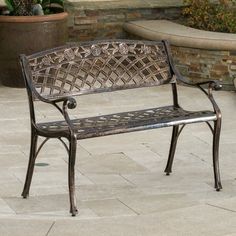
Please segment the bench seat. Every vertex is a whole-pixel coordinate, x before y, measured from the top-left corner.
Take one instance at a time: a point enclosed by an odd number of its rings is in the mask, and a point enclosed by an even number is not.
[[[76,119],[71,120],[78,139],[82,139],[102,136],[122,133],[142,130],[147,129],[151,129],[191,123],[194,123],[206,121],[213,121],[217,119],[215,113],[211,111],[187,111],[181,108],[177,108],[173,106],[164,106],[166,107],[153,108],[142,110],[125,112],[93,117],[86,118]],[[54,133],[57,137],[57,133],[62,131],[69,132],[68,126],[65,121],[55,121],[53,122],[41,123],[37,126],[44,132],[49,132]]]

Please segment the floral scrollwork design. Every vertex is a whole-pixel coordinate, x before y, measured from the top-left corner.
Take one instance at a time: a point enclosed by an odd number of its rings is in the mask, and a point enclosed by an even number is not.
[[[125,43],[120,43],[119,46],[119,52],[122,54],[126,54],[124,55],[128,54],[129,50],[129,46]]]
[[[101,46],[96,45],[92,45],[91,48],[91,52],[93,56],[99,56],[101,54],[102,50],[100,47]]]
[[[51,56],[46,56],[42,58],[41,63],[42,64],[48,66],[50,66],[54,61]]]
[[[66,49],[65,48],[64,54],[65,58],[69,61],[74,59],[75,58],[75,54],[73,50],[70,48]]]
[[[148,54],[152,53],[152,51],[151,47],[144,45],[141,47],[141,53]]]

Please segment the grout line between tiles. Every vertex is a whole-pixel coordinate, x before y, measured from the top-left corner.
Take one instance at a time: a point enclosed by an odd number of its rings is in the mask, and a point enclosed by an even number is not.
[[[55,225],[56,221],[54,221],[47,232],[45,236],[48,236],[50,232],[54,225]]]
[[[224,207],[217,206],[212,204],[206,203],[208,205],[212,207],[218,208],[223,210],[231,212],[236,213],[236,211],[234,210],[229,209]]]

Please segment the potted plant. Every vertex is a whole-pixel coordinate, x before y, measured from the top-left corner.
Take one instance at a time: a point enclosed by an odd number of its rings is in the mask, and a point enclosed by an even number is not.
[[[31,54],[43,50],[62,45],[67,41],[67,20],[68,14],[64,11],[63,0],[5,0],[6,6],[2,11],[0,18],[0,80],[3,85],[14,87],[24,87],[24,83],[21,74],[18,57],[20,53]]]

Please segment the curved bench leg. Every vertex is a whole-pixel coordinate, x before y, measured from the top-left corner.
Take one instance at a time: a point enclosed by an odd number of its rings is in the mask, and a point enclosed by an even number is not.
[[[29,194],[30,184],[31,186],[32,177],[34,169],[35,161],[37,154],[37,147],[38,135],[34,132],[32,132],[31,135],[31,145],[29,159],[27,172],[25,181],[24,188],[22,194],[23,198],[27,198]]]
[[[171,143],[169,153],[167,164],[165,170],[166,175],[169,175],[172,171],[172,166],[175,153],[177,142],[179,131],[179,125],[175,125],[177,126],[173,126],[172,135]]]
[[[215,187],[216,191],[221,191],[219,190],[223,188],[222,187],[220,178],[219,163],[219,142],[220,138],[221,124],[221,120],[219,117],[218,120],[214,122],[213,142],[213,165],[214,173]]]
[[[73,136],[70,141],[69,155],[68,172],[68,180],[69,188],[70,206],[70,214],[71,212],[72,216],[77,216],[75,215],[79,212],[78,211],[76,207],[75,186],[75,182],[74,180],[75,178],[75,174],[74,170],[76,155],[77,141]]]

